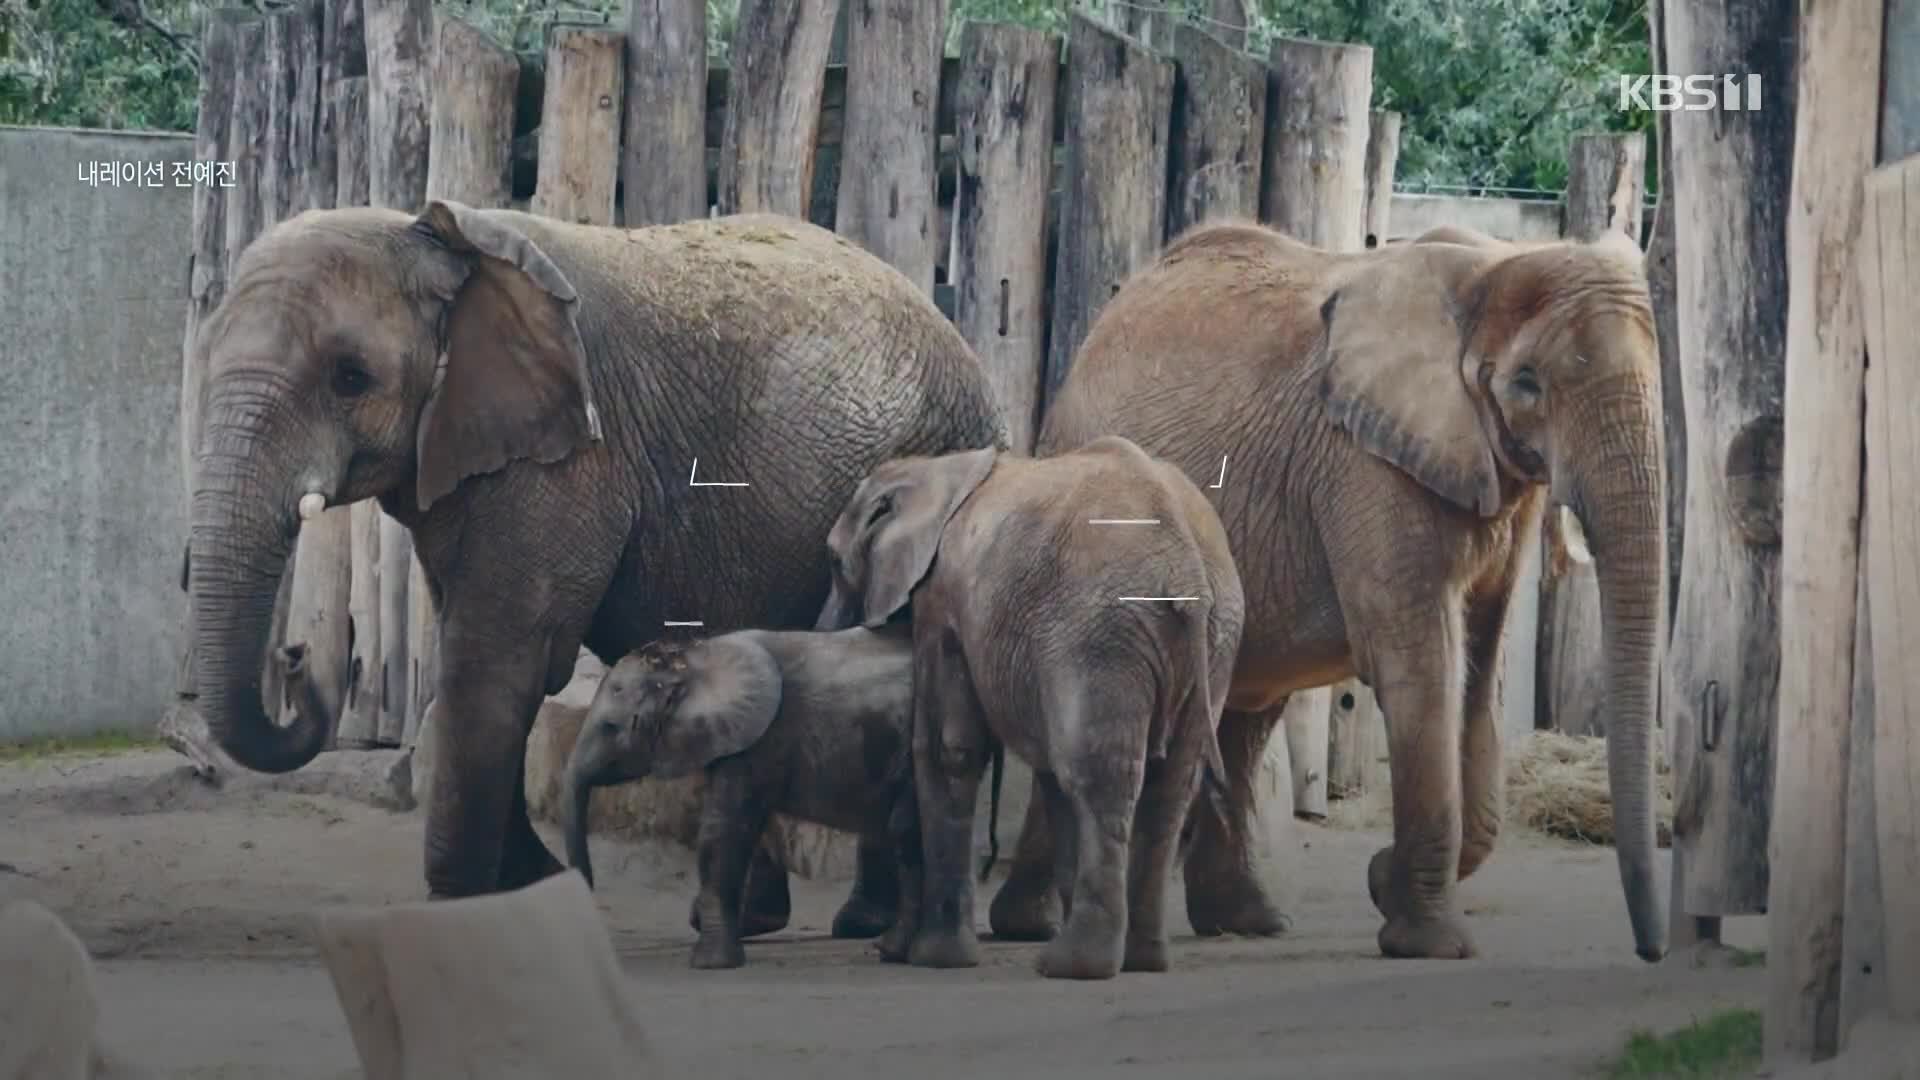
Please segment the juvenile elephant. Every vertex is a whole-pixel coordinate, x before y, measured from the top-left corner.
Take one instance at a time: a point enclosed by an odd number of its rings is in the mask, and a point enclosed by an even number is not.
[[[190,582],[202,712],[215,739],[241,766],[274,773],[300,768],[327,742],[329,717],[311,715],[282,728],[263,710],[260,675],[274,599],[301,516],[370,497],[409,530],[428,583],[441,647],[434,706],[445,744],[428,805],[424,869],[431,897],[456,897],[519,887],[561,869],[529,823],[522,775],[525,741],[541,699],[566,685],[582,643],[608,663],[661,634],[665,620],[702,620],[707,631],[809,627],[828,591],[824,537],[836,511],[871,467],[890,457],[1005,444],[1005,428],[981,365],[932,300],[889,265],[829,232],[782,216],[746,215],[632,230],[595,227],[435,200],[417,216],[384,209],[311,210],[272,228],[244,251],[224,299],[195,340],[205,374],[191,518]],[[883,929],[895,906],[890,859],[868,852],[848,910]],[[785,924],[785,877],[769,885],[768,923]]]
[[[1277,933],[1284,921],[1261,887],[1248,840],[1253,778],[1283,695],[1357,674],[1375,689],[1389,724],[1394,840],[1369,866],[1369,888],[1385,920],[1377,942],[1388,957],[1468,957],[1476,950],[1458,907],[1455,886],[1491,853],[1503,813],[1498,688],[1505,618],[1516,576],[1547,498],[1571,509],[1583,523],[1598,575],[1609,705],[1609,768],[1620,870],[1638,956],[1656,962],[1666,949],[1651,807],[1654,690],[1664,611],[1664,511],[1659,364],[1640,252],[1625,237],[1514,248],[1459,229],[1368,253],[1330,254],[1251,223],[1221,222],[1190,229],[1103,306],[1041,428],[1039,453],[1063,453],[1107,434],[1120,434],[1211,486],[1250,604],[1221,733],[1232,813],[1201,820],[1185,871],[1189,916],[1196,932]],[[1032,800],[1013,870],[989,912],[994,931],[1013,938],[1051,934],[1047,802]]]
[[[651,777],[670,779],[705,770],[707,777],[698,844],[697,944],[691,958],[695,968],[732,968],[744,963],[739,917],[748,865],[774,813],[862,835],[863,845],[891,850],[909,866],[918,851],[899,852],[889,821],[902,833],[913,820],[909,743],[912,697],[912,644],[903,629],[852,629],[831,633],[742,630],[689,644],[658,642],[629,654],[608,671],[597,692],[567,764],[564,825],[568,862],[593,882],[587,839],[590,795],[597,786]],[[901,889],[901,903],[916,901],[913,888]]]
[[[1106,978],[1120,972],[1168,969],[1165,896],[1184,821],[1205,771],[1220,776],[1216,730],[1240,637],[1245,602],[1220,521],[1191,481],[1122,438],[1102,438],[1061,457],[1039,460],[982,450],[892,460],[863,481],[829,533],[834,585],[818,626],[881,625],[905,608],[912,614],[914,695],[913,759],[924,854],[925,893],[907,959],[923,966],[956,967],[979,963],[967,853],[982,764],[1001,745],[1030,764],[1054,822],[1056,870],[1065,888],[1066,924],[1040,960],[1048,977]]]

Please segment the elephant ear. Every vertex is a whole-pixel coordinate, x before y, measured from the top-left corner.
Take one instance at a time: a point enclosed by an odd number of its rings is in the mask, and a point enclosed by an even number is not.
[[[782,697],[782,673],[771,655],[762,645],[748,637],[729,635],[704,641],[684,652],[684,666],[676,674],[675,697],[657,731],[651,757],[652,775],[663,778],[681,777],[702,769],[718,759],[745,751],[765,733],[779,710]]]
[[[928,573],[937,554],[946,525],[962,503],[985,480],[995,464],[998,450],[986,448],[890,463],[888,482],[867,484],[847,513],[866,523],[866,572],[863,598],[863,625],[876,630],[908,603],[913,590]]]
[[[1495,459],[1462,373],[1463,315],[1472,304],[1469,294],[1481,270],[1498,256],[1492,250],[1437,244],[1407,247],[1361,273],[1335,291],[1322,306],[1327,358],[1319,392],[1333,424],[1349,433],[1364,450],[1396,466],[1425,487],[1460,508],[1490,517],[1501,502]]]
[[[468,273],[446,310],[442,330],[442,359],[420,420],[417,439],[417,501],[423,511],[467,477],[497,471],[518,458],[552,464],[600,437],[600,428],[589,385],[584,347],[575,319],[576,293],[557,266],[525,235],[504,222],[456,202],[433,201],[414,223],[415,230],[465,261]]]

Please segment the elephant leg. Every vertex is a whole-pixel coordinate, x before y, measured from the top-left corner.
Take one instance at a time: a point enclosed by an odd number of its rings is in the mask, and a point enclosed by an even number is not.
[[[1394,840],[1382,874],[1370,869],[1370,876],[1383,878],[1381,910],[1388,915],[1377,940],[1384,955],[1399,958],[1468,958],[1477,952],[1457,905],[1456,880],[1462,844],[1462,720],[1465,674],[1464,624],[1456,604],[1451,606],[1442,623],[1427,630],[1393,635],[1391,645],[1379,645],[1374,653],[1376,691],[1388,724]]]
[[[986,763],[989,741],[987,728],[956,640],[937,630],[925,641],[915,641],[913,762],[920,819],[925,878],[920,928],[909,950],[909,961],[917,966],[946,968],[975,966],[980,962],[973,911],[972,837],[978,789]]]
[[[1165,972],[1169,967],[1166,911],[1167,889],[1176,859],[1181,829],[1197,794],[1200,773],[1196,765],[1177,755],[1147,763],[1140,801],[1136,808],[1129,852],[1127,941],[1122,971]]]
[[[1045,796],[1041,784],[1041,773],[1035,770],[1030,795],[1008,875],[989,908],[989,926],[997,939],[1019,941],[1043,941],[1054,937],[1064,916],[1061,895],[1055,887],[1056,878],[1054,874],[1053,834],[1049,826]]]
[[[689,962],[696,969],[738,968],[744,964],[745,956],[741,941],[741,905],[750,863],[757,855],[770,815],[754,796],[744,768],[722,767],[712,772],[703,805],[698,844],[699,892],[697,902],[701,928]]]
[[[1141,755],[1104,754],[1084,756],[1055,771],[1054,788],[1059,794],[1049,800],[1056,830],[1073,835],[1072,876],[1065,877],[1066,865],[1058,868],[1068,884],[1063,902],[1066,917],[1059,934],[1045,947],[1038,971],[1048,978],[1105,979],[1119,973],[1126,955],[1128,928],[1129,845],[1143,783],[1144,761]],[[1085,730],[1086,719],[1069,720],[1067,730]]]
[[[856,878],[850,895],[833,919],[831,935],[840,939],[869,939],[883,934],[893,922],[898,904],[901,885],[898,877],[896,855],[893,843],[886,835],[862,833],[857,851]]]
[[[1292,921],[1268,894],[1257,860],[1257,788],[1260,765],[1284,708],[1283,704],[1260,712],[1225,711],[1217,729],[1226,773],[1225,816],[1208,812],[1197,813],[1192,845],[1183,866],[1187,910],[1192,929],[1202,937],[1228,933],[1255,936],[1273,936],[1289,930]]]
[[[919,821],[913,795],[909,793],[901,798],[889,820],[887,834],[889,849],[896,861],[897,885],[897,903],[891,926],[882,935],[877,946],[881,958],[888,962],[906,962],[920,925],[924,878]]]
[[[741,936],[754,937],[780,931],[789,924],[791,911],[790,885],[788,871],[774,856],[772,850],[773,840],[770,831],[755,847],[746,875],[745,894],[741,916]]]
[[[498,885],[501,891],[518,890],[566,869],[546,846],[533,827],[525,790],[524,754],[513,788],[513,799],[509,814]]]
[[[1035,772],[1039,798],[1045,808],[1044,820],[1049,826],[1051,858],[1051,879],[1062,884],[1056,892],[1062,925],[1070,917],[1072,901],[1072,886],[1078,872],[1078,822],[1076,810],[1053,772]]]

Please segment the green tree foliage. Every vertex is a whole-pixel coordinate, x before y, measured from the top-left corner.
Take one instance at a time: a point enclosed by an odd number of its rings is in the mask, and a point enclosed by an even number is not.
[[[1616,111],[1618,75],[1649,72],[1645,0],[1259,0],[1248,46],[1262,53],[1276,34],[1367,43],[1374,48],[1374,104],[1403,113],[1399,175],[1409,185],[1558,189],[1564,185],[1566,154],[1574,133],[1650,126],[1650,113]],[[0,0],[0,123],[191,130],[197,77],[193,52],[202,13],[214,0]],[[435,0],[438,7],[480,25],[519,51],[538,53],[553,22],[622,22],[623,0]],[[1005,20],[1062,31],[1073,0],[951,0],[950,53],[966,20]],[[736,24],[739,0],[707,0],[710,52],[724,58]],[[1090,0],[1094,10],[1127,5],[1168,6],[1185,18],[1198,0]],[[277,6],[290,0],[245,0],[256,6]]]

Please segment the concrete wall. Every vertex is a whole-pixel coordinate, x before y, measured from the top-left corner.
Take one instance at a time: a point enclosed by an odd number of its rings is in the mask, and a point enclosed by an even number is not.
[[[176,431],[192,189],[174,185],[173,163],[192,160],[191,136],[0,127],[0,428],[10,435],[0,467],[0,740],[151,728],[171,699],[187,606],[178,584],[186,511]],[[160,166],[164,186],[91,186],[76,174],[88,162]]]
[[[1410,239],[1433,227],[1447,225],[1471,228],[1503,240],[1518,241],[1549,241],[1560,237],[1561,203],[1556,201],[1416,194],[1394,194],[1389,212],[1388,237],[1389,241]]]

